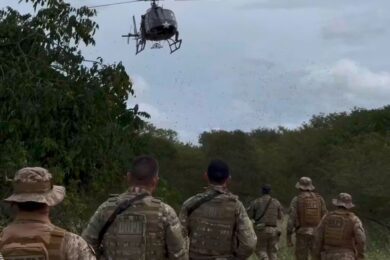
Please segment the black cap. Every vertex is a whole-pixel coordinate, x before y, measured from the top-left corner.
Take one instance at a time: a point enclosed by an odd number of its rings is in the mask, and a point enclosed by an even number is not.
[[[269,194],[271,192],[272,188],[270,184],[264,184],[261,189],[262,193],[265,194]]]

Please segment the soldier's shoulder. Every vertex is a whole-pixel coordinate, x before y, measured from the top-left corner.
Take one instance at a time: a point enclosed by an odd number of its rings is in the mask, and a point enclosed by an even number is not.
[[[168,214],[172,214],[172,213],[176,214],[176,212],[173,208],[173,207],[166,203],[161,201],[162,200],[155,200],[155,203],[159,203],[161,206],[164,212]]]
[[[94,255],[95,253],[92,247],[80,236],[71,232],[66,232],[64,239],[64,247],[67,252],[66,254],[69,260],[70,259],[95,259]]]
[[[278,206],[281,206],[281,204],[279,200],[273,197],[272,198],[272,203]]]
[[[200,200],[205,197],[205,193],[199,193],[189,198],[184,202],[182,206],[183,208],[187,208],[194,203]]]
[[[108,198],[98,207],[97,211],[101,212],[107,210],[111,210],[112,208],[117,206],[123,199],[124,198],[122,198],[124,194],[110,194]]]
[[[361,220],[355,213],[351,212],[348,213],[348,214],[351,220],[356,224],[362,225],[362,221]]]
[[[82,246],[87,245],[87,242],[80,236],[74,233],[65,230],[64,235],[64,242],[67,247],[71,247],[76,248]]]
[[[228,193],[225,193],[225,195],[229,200],[236,201],[241,203],[240,199],[239,201],[239,196],[234,194],[230,192],[226,192]]]

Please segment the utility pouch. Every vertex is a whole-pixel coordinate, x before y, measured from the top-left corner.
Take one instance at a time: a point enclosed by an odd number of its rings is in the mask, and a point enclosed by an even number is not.
[[[255,224],[255,230],[260,231],[264,230],[266,228],[266,224],[264,223],[257,223],[259,224]]]

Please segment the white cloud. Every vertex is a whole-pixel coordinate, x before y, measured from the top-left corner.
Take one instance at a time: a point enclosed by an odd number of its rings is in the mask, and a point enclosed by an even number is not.
[[[304,90],[308,90],[310,94],[318,97],[317,101],[319,106],[328,109],[320,112],[331,112],[329,107],[334,107],[335,110],[348,109],[355,107],[359,107],[372,108],[388,104],[390,101],[390,72],[382,71],[373,71],[352,60],[347,59],[343,59],[330,66],[310,68],[307,74],[302,78],[300,83]]]

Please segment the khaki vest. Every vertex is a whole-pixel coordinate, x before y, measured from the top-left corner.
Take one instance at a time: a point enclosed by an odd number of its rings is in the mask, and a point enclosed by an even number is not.
[[[14,222],[2,231],[0,242],[0,251],[4,259],[9,260],[53,260],[59,260],[63,259],[63,252],[61,252],[61,247],[66,231],[55,226],[53,230],[49,230],[48,224],[33,222]]]
[[[325,218],[324,223],[324,245],[326,246],[343,248],[344,249],[350,249],[354,250],[354,238],[353,234],[354,230],[354,222],[353,220],[354,214],[350,212],[332,212]]]
[[[302,228],[312,227],[316,227],[320,222],[322,218],[322,208],[321,197],[318,195],[314,193],[310,192],[311,193],[304,193],[299,195],[298,198],[298,216],[301,229]]]
[[[277,226],[278,214],[278,205],[274,199],[272,199],[268,208],[263,217],[259,222],[259,223],[263,223],[267,226],[271,226],[275,227]],[[262,210],[264,210],[268,202],[269,198],[267,196],[267,198],[263,200],[262,207],[263,205]]]
[[[220,195],[220,196],[210,201],[203,204],[190,215],[189,224],[190,250],[190,255],[217,256],[231,256],[235,246],[234,241],[235,234],[236,216],[237,200],[233,196],[229,197],[225,195]]]
[[[134,205],[118,216],[105,235],[103,241],[104,253],[106,259],[123,260],[157,260],[168,259],[167,252],[165,246],[165,231],[162,210],[163,208],[160,200],[148,196],[146,199],[134,203]],[[114,204],[110,213],[115,209]]]

